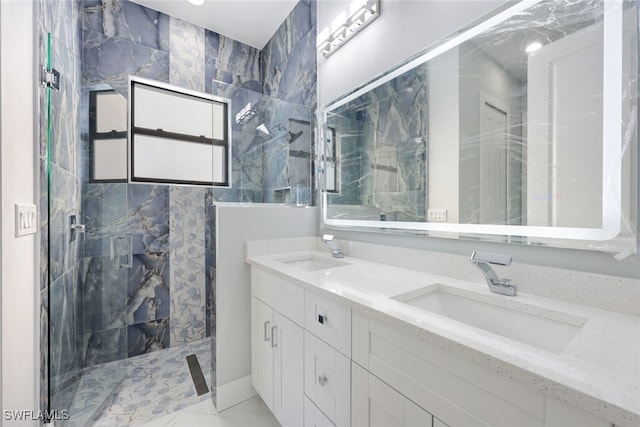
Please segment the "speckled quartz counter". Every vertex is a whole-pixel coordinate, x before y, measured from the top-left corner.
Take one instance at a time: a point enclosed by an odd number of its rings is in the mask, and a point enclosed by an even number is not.
[[[518,382],[621,426],[640,426],[640,318],[632,316],[521,293],[514,298],[490,293],[480,274],[477,282],[470,282],[348,257],[341,259],[348,265],[313,271],[306,271],[294,262],[283,262],[312,257],[332,261],[328,251],[306,250],[294,252],[279,252],[284,249],[273,243],[268,251],[248,251],[247,262],[253,266],[280,276],[373,318],[399,326],[413,335],[434,342],[472,361],[501,373]],[[403,303],[392,298],[434,284],[443,284],[462,293],[471,293],[496,305],[510,306],[535,315],[554,316],[560,321],[584,325],[564,349],[558,354],[500,336]]]

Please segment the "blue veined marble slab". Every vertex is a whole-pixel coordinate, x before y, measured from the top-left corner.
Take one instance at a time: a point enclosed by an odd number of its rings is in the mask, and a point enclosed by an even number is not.
[[[290,56],[299,43],[311,32],[315,35],[315,26],[316,6],[315,2],[305,1],[299,1],[292,11],[276,31],[271,39],[264,48],[262,57],[264,74],[263,78],[273,73],[276,67],[282,63],[289,56]]]
[[[216,73],[211,70],[218,70],[239,76],[244,82],[261,80],[260,71],[260,51],[257,49],[245,44],[208,30],[205,30],[205,57],[207,73],[207,80],[213,79]],[[217,79],[224,81],[222,78]]]
[[[128,297],[126,301],[126,324],[130,325],[169,317],[170,311],[170,265],[168,253],[142,254],[134,255],[132,268],[128,269]]]
[[[101,33],[107,36],[127,40],[133,43],[169,53],[169,16],[165,14],[126,0],[84,0],[82,14],[82,28],[86,30]]]
[[[40,382],[40,410],[48,409],[47,405],[49,394],[49,332],[49,302],[48,288],[45,288],[40,291],[40,316],[39,320],[40,326],[40,339],[39,354],[40,370],[39,374]]]
[[[133,254],[148,253],[161,253],[168,252],[169,224],[169,209],[168,186],[161,185],[128,184],[127,213],[125,224],[126,234],[133,237]]]
[[[127,351],[128,357],[132,357],[164,349],[169,348],[170,344],[170,319],[166,318],[155,321],[151,321],[128,326],[127,331]]]
[[[78,270],[74,268],[51,284],[49,291],[49,328],[50,342],[49,361],[50,385],[54,395],[63,388],[64,384],[78,374],[82,368],[82,335],[78,332],[81,322],[81,304],[79,298]]]
[[[85,367],[89,367],[119,360],[127,358],[127,326],[123,327],[88,333],[84,335],[86,353],[84,363]]]
[[[49,265],[50,283],[54,282],[78,262],[81,235],[74,241],[70,241],[70,214],[76,214],[81,219],[80,192],[80,181],[65,170],[55,165],[51,165],[51,187],[52,191],[49,197],[50,218],[48,223],[49,231]]]
[[[85,30],[83,34],[83,57],[85,66],[83,76],[87,83],[105,83],[120,93],[126,95],[128,91],[128,76],[131,75],[148,78],[164,82],[169,82],[169,53],[165,51],[154,49],[134,43],[128,40],[109,37],[97,32]]]
[[[111,257],[84,257],[83,262],[83,281],[84,329],[85,333],[117,328],[124,326],[126,319],[126,313],[128,290],[128,269],[114,267]]]

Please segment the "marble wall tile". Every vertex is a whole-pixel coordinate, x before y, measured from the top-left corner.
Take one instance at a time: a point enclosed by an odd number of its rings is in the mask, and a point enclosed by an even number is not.
[[[260,51],[255,48],[211,31],[206,31],[206,57],[207,65],[214,68],[232,72],[253,80],[260,81]]]
[[[127,234],[133,236],[133,254],[150,253],[163,253],[168,252],[169,226],[169,190],[167,185],[129,184],[127,188],[127,214],[125,228]]]
[[[205,282],[206,308],[205,318],[206,322],[206,336],[209,337],[215,332],[215,324],[214,320],[215,312],[215,297],[213,289],[215,278],[215,208],[213,204],[213,188],[206,188],[204,196],[205,220],[205,234],[204,238],[205,248],[205,269],[206,273]]]
[[[111,37],[127,40],[133,43],[169,53],[169,37],[170,17],[164,13],[158,12],[130,1],[106,0],[84,0],[82,12],[82,28]]]
[[[131,325],[169,317],[170,309],[170,262],[168,253],[156,253],[154,254],[137,254],[133,256],[133,265],[128,271],[128,297],[126,301],[126,324]]]
[[[49,340],[49,292],[48,288],[40,290],[40,337],[39,352],[40,370],[39,374],[40,392],[40,397],[39,406],[41,410],[47,409],[49,393]]]
[[[291,13],[279,28],[263,50],[262,60],[262,71],[263,93],[271,96],[306,105],[312,108],[316,108],[317,91],[316,84],[317,66],[315,32],[316,1],[300,1],[294,8]]]
[[[123,327],[88,333],[84,335],[85,346],[86,350],[84,360],[84,367],[90,367],[124,359],[127,357],[127,326]]]
[[[127,327],[127,356],[132,357],[164,349],[170,347],[170,334],[169,329],[170,319],[169,318],[159,320],[136,324]]]
[[[83,219],[86,229],[83,252],[83,256],[110,256],[111,246],[111,237],[125,234],[126,230],[128,183],[84,183],[82,189]]]
[[[205,30],[201,27],[186,22],[180,19],[170,17],[170,83],[184,88],[202,92],[205,90],[204,78],[205,74]]]
[[[42,34],[51,33],[54,38],[73,52],[79,55],[81,51],[79,32],[80,28],[80,8],[82,4],[82,0],[53,1],[43,0],[39,0],[38,12],[39,26]]]
[[[50,344],[49,361],[50,385],[53,392],[52,398],[70,381],[81,371],[82,365],[82,335],[78,333],[81,323],[81,306],[79,299],[77,269],[72,269],[50,285],[49,293],[49,324]]]
[[[154,49],[134,43],[128,40],[105,36],[101,33],[83,30],[83,49],[84,71],[83,76],[87,84],[106,83],[125,97],[128,92],[128,76],[131,75],[148,78],[164,82],[169,82],[169,53],[161,50]]]
[[[206,334],[206,265],[205,242],[205,190],[201,188],[172,186],[169,191],[170,207],[170,228],[171,270],[170,282],[171,290],[170,314],[171,320],[171,344],[175,346],[204,338]]]
[[[84,317],[83,322],[83,332],[87,333],[121,327],[126,323],[126,305],[128,293],[128,269],[114,267],[112,259],[108,257],[84,257],[81,272],[83,276],[82,281],[84,287],[83,294]]]

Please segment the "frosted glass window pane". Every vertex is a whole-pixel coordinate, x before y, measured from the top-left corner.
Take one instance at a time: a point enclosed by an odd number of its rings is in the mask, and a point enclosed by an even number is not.
[[[221,183],[225,181],[226,171],[226,166],[225,151],[224,147],[213,146],[213,178],[215,183]]]
[[[212,121],[213,125],[212,134],[212,138],[220,140],[224,139],[224,130],[225,126],[224,113],[224,107],[222,104],[214,103],[212,105]]]
[[[125,137],[121,139],[106,139],[93,141],[93,179],[98,180],[127,179],[127,141]]]
[[[96,95],[96,132],[101,133],[114,131],[123,132],[127,130],[127,100],[119,94],[108,92],[98,92]]]
[[[160,129],[169,132],[212,138],[212,101],[170,91],[138,85],[134,85],[134,126],[153,130]]]
[[[212,169],[212,162],[213,156],[212,145],[141,135],[135,135],[133,150],[133,178],[142,178],[162,180],[194,182],[212,182],[213,176]]]

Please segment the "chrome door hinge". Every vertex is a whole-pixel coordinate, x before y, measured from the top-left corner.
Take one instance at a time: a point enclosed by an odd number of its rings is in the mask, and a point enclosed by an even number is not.
[[[43,67],[41,81],[44,86],[49,87],[57,91],[60,89],[60,79],[61,75],[60,72],[55,69],[47,70]]]

